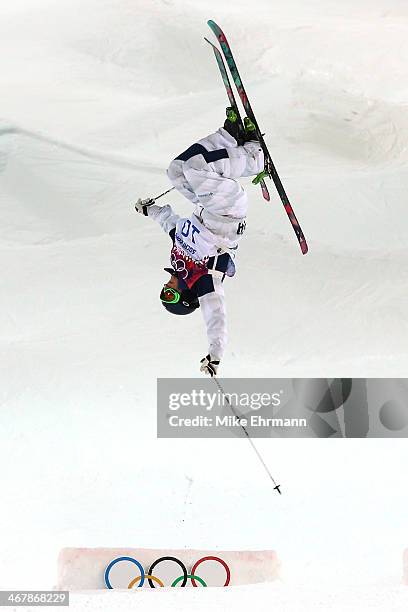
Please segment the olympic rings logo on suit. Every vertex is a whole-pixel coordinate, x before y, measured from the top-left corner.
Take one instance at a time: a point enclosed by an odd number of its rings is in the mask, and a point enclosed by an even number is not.
[[[164,556],[156,559],[151,565],[146,573],[142,565],[137,559],[127,556],[122,556],[116,558],[109,563],[105,571],[104,578],[107,589],[114,589],[110,581],[110,573],[113,567],[122,562],[129,562],[135,565],[137,569],[135,577],[127,584],[127,589],[138,588],[142,588],[147,578],[147,580],[151,588],[156,588],[154,582],[161,587],[167,586],[176,587],[185,587],[190,579],[193,587],[197,587],[199,582],[202,587],[207,587],[206,583],[196,572],[200,564],[206,561],[214,561],[219,563],[225,569],[226,577],[224,587],[229,585],[231,577],[230,569],[227,563],[221,558],[214,556],[205,556],[197,560],[192,567],[190,573],[183,562],[176,557],[170,556]],[[153,574],[155,569],[161,563],[167,561],[171,561],[175,563],[179,566],[182,573],[169,585],[165,585],[161,579]]]
[[[182,277],[184,281],[188,275],[188,271],[185,266],[185,261],[182,259],[177,259],[174,253],[172,253],[171,256],[171,264],[175,271],[176,272],[180,274],[183,273]]]

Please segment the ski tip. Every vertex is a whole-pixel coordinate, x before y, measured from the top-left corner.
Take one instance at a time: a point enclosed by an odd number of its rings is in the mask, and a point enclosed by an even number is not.
[[[207,21],[207,24],[216,34],[216,30],[220,30],[219,26],[216,23],[216,22],[211,19]]]

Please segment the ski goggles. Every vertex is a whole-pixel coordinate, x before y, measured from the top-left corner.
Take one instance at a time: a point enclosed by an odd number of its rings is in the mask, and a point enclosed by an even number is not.
[[[165,303],[171,304],[175,304],[179,302],[181,297],[181,296],[180,292],[176,289],[169,287],[164,286],[160,294],[160,300]]]

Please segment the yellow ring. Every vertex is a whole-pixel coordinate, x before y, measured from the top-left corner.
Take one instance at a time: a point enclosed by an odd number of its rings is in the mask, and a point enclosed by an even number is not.
[[[154,581],[160,585],[158,586],[164,587],[164,583],[158,578],[152,575],[147,574],[146,573],[145,578],[150,579]],[[141,576],[138,576],[135,578],[129,583],[128,588],[128,589],[132,589],[133,587],[136,583],[137,582],[141,580]]]

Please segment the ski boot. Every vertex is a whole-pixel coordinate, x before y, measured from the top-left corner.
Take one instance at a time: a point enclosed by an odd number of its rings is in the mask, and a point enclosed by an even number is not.
[[[226,131],[236,140],[240,145],[244,136],[244,130],[242,124],[236,111],[233,107],[226,107],[226,119],[223,126]]]
[[[245,117],[244,120],[245,142],[247,142],[251,140],[258,140],[256,133],[256,126],[253,122],[249,117]]]

